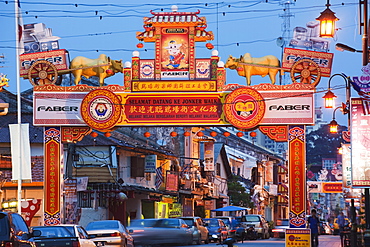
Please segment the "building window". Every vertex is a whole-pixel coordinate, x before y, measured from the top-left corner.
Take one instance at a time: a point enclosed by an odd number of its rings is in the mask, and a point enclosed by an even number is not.
[[[144,177],[144,176],[145,158],[140,157],[136,156],[132,156],[131,159],[131,177],[135,178],[138,177]]]

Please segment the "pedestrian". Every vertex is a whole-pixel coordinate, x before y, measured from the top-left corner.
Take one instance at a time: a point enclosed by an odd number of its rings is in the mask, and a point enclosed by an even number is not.
[[[341,242],[341,246],[345,245],[344,244],[343,242],[344,240],[344,229],[346,222],[344,215],[343,211],[342,213],[341,211],[337,218],[337,223],[339,227],[339,231]]]
[[[311,215],[308,219],[308,226],[311,230],[311,246],[314,247],[318,247],[319,243],[318,239],[319,229],[319,219],[316,214],[316,210],[314,209],[311,210]]]

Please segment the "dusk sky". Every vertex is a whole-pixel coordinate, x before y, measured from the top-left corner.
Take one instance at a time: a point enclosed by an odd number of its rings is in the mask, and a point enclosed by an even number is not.
[[[276,40],[284,35],[282,27],[284,23],[290,27],[290,37],[286,42],[290,41],[295,27],[305,27],[308,22],[314,21],[326,7],[327,0],[298,0],[289,5],[291,17],[287,19],[281,17],[284,13],[285,1],[271,0],[225,1],[221,2],[204,0],[179,2],[164,0],[154,2],[150,1],[98,1],[93,0],[63,1],[51,0],[47,1],[21,1],[21,10],[24,24],[37,23],[44,23],[47,28],[51,28],[54,36],[60,37],[59,48],[69,50],[70,60],[77,56],[84,56],[90,58],[96,58],[103,53],[114,59],[120,59],[131,62],[132,52],[136,50],[140,51],[140,58],[154,59],[154,43],[145,43],[142,49],[137,48],[136,31],[143,31],[143,17],[151,17],[150,10],[170,12],[172,5],[178,5],[178,12],[194,12],[201,10],[199,15],[207,18],[208,26],[206,30],[214,32],[215,39],[211,42],[219,52],[222,61],[226,62],[229,55],[236,57],[248,52],[254,57],[261,57],[267,55],[274,55],[280,59],[282,55],[282,49],[277,44]],[[337,26],[338,30],[334,39],[328,39],[330,43],[329,52],[334,53],[332,74],[343,73],[349,76],[361,76],[362,62],[362,53],[341,52],[335,49],[335,43],[344,43],[358,50],[362,50],[362,37],[359,33],[358,1],[336,1],[332,0],[330,8],[339,19]],[[10,87],[5,88],[13,93],[17,93],[16,80],[15,25],[14,2],[0,0],[0,21],[1,25],[0,48],[0,54],[5,57],[0,64],[0,73],[6,74],[9,79]],[[331,86],[343,86],[333,92],[338,96],[337,105],[345,99],[344,80],[338,76],[332,79]],[[227,69],[227,83],[235,83],[246,85],[245,78],[237,75],[236,71]],[[204,42],[197,42],[196,47],[196,58],[207,58],[211,56],[211,51],[206,48]],[[106,80],[108,84],[123,84],[123,74],[118,74]],[[318,92],[326,90],[328,86],[328,77],[323,77],[317,88]],[[268,77],[253,76],[252,85],[269,82]],[[29,81],[21,78],[21,91],[32,87]],[[316,98],[316,106],[323,107],[323,93],[318,93]],[[347,118],[338,112],[337,119],[340,124],[346,125]],[[325,120],[330,121],[332,116],[332,110],[324,110]]]

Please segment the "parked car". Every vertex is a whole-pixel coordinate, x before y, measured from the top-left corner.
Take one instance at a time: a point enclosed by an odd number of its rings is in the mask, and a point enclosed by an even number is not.
[[[265,216],[254,214],[249,214],[247,215],[243,215],[241,218],[241,225],[245,225],[245,227],[247,227],[246,225],[250,224],[254,224],[255,228],[256,232],[257,231],[259,238],[266,239],[270,238],[269,229],[268,223],[264,217]]]
[[[189,245],[193,243],[193,235],[192,231],[189,227],[184,220],[176,218],[166,218],[162,219],[144,219],[132,220],[128,228],[130,233],[134,239],[135,245],[157,245],[174,244]]]
[[[179,218],[184,220],[187,225],[189,226],[192,231],[193,235],[193,241],[197,243],[196,244],[200,245],[203,240],[205,244],[208,244],[209,241],[208,234],[209,233],[207,227],[205,226],[203,221],[201,217],[179,217]]]
[[[273,237],[280,238],[285,238],[285,231],[288,227],[289,229],[289,219],[277,219],[276,222],[275,227],[272,229]]]
[[[89,223],[85,228],[90,237],[94,242],[98,246],[107,246],[112,247],[117,246],[134,247],[134,242],[133,238],[129,233],[125,226],[121,222],[117,220],[102,220],[100,221],[94,221]]]
[[[33,230],[31,231],[24,220],[21,215],[13,212],[6,212],[0,211],[0,246],[29,246],[34,247],[36,246],[33,238],[41,235],[41,232],[37,230]]]
[[[78,238],[73,235],[66,227],[58,225],[54,225],[56,226],[36,226],[32,227],[33,230],[37,230],[41,231],[41,235],[37,237],[34,237],[34,240],[37,247],[48,247],[48,246],[52,247],[56,246],[61,247],[65,246],[69,247],[74,246],[79,246],[79,242]]]
[[[63,226],[69,230],[72,234],[74,236],[78,238],[79,242],[81,247],[94,247],[96,246],[94,242],[89,238],[88,234],[84,228],[82,226],[73,224],[61,224],[61,226]]]
[[[227,228],[225,224],[221,219],[213,218],[205,218],[203,220],[207,227],[209,232],[209,241],[212,242],[218,242],[220,243],[224,241],[228,236]]]
[[[236,230],[238,226],[238,221],[234,218],[236,217],[226,216],[218,216],[214,218],[216,218],[221,219],[225,224],[228,230],[228,237],[235,238],[236,236]]]

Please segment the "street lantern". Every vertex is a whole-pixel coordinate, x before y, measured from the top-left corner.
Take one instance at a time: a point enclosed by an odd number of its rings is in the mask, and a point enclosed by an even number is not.
[[[325,38],[333,38],[335,33],[335,22],[339,20],[335,15],[335,13],[334,12],[330,10],[329,6],[331,6],[328,0],[326,5],[327,7],[320,15],[316,20],[320,21],[320,37]]]
[[[333,134],[336,134],[338,130],[338,124],[336,120],[334,118],[329,124],[329,132]]]
[[[334,100],[337,96],[330,90],[328,90],[328,92],[321,98],[324,98],[325,102],[325,108],[333,108],[335,104]]]

